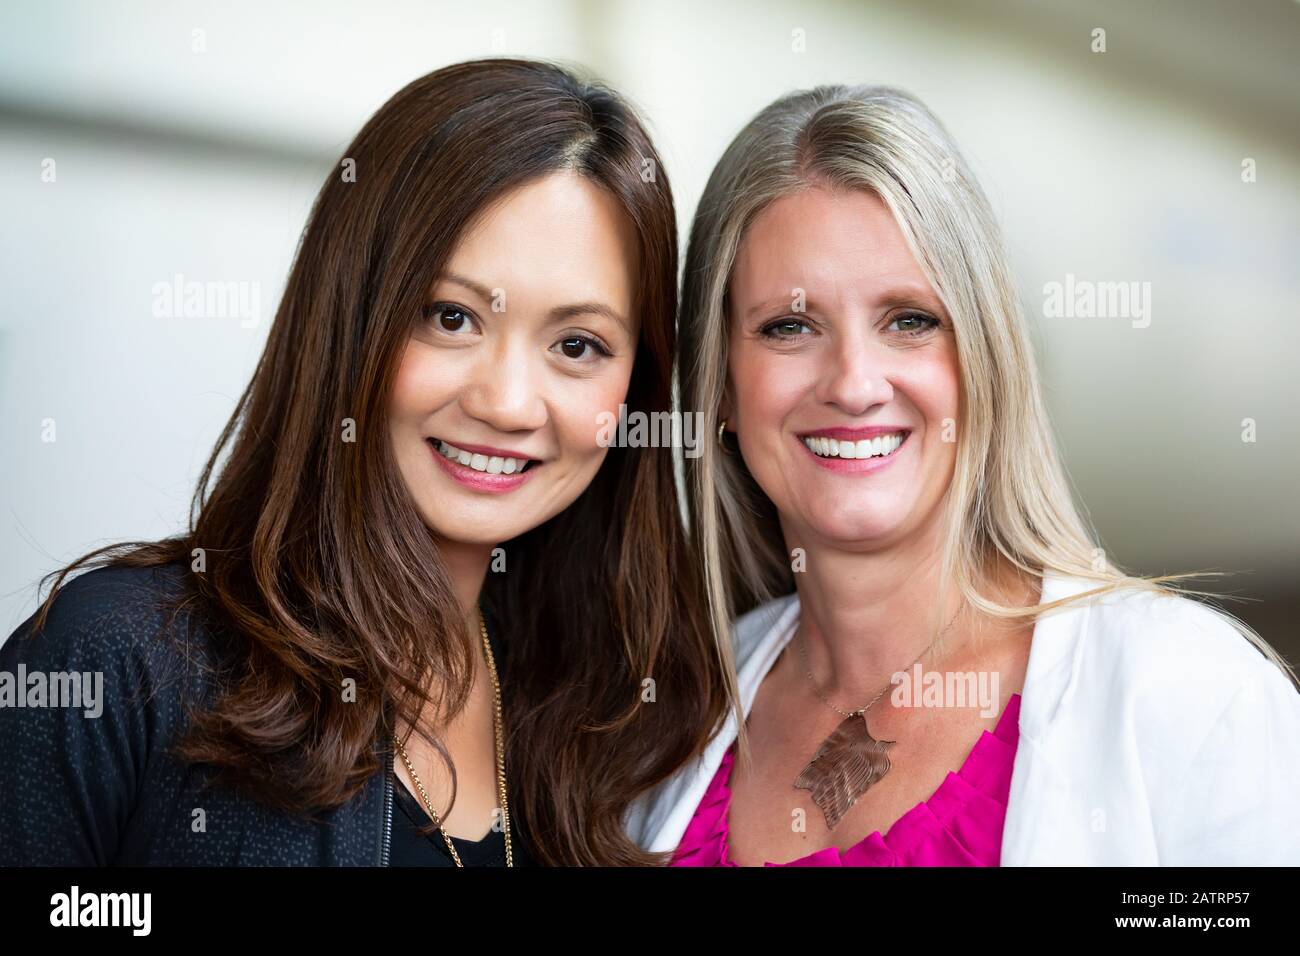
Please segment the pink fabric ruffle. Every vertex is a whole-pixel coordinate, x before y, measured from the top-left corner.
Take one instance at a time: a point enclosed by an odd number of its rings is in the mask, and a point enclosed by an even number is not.
[[[768,863],[764,866],[998,866],[1012,771],[1019,735],[1020,694],[1012,694],[994,732],[984,731],[958,772],[950,772],[932,796],[903,815],[882,835],[878,830],[843,852],[833,846],[787,863]],[[734,759],[734,744],[728,750],[675,851],[670,866],[738,866],[728,858],[728,811],[731,795],[729,781]]]

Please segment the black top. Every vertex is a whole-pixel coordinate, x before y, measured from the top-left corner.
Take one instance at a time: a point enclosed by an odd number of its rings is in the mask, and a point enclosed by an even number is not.
[[[393,866],[422,866],[455,867],[454,862],[441,833],[435,829],[429,836],[422,836],[417,827],[429,825],[432,821],[417,794],[410,791],[392,770],[394,806],[389,864]],[[450,836],[464,866],[506,866],[504,834],[494,829],[479,841]],[[499,629],[489,616],[485,614],[489,640],[502,689],[503,707],[506,695],[505,670],[505,648],[499,634]],[[533,866],[513,819],[512,809],[511,851],[513,866]]]
[[[210,785],[208,768],[179,760],[169,749],[188,726],[187,704],[206,705],[218,690],[213,669],[222,662],[229,635],[202,616],[184,609],[169,629],[159,609],[159,599],[186,593],[188,562],[154,568],[97,568],[70,579],[55,601],[45,630],[38,637],[28,633],[34,614],[0,645],[0,867],[37,865],[234,866],[382,866],[389,845],[385,793],[392,762],[369,777],[355,798],[313,820],[268,809],[243,792],[225,784]],[[36,686],[55,674],[81,674],[94,697],[55,707]],[[374,743],[377,758],[387,755],[392,741],[380,730]],[[517,838],[513,844],[517,862],[523,851]],[[405,819],[394,805],[393,819]]]

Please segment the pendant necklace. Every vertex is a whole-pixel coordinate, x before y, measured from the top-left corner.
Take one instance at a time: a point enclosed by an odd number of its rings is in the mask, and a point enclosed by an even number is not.
[[[808,677],[820,699],[845,718],[821,744],[810,761],[795,780],[794,788],[810,790],[813,799],[822,810],[828,828],[833,829],[859,798],[888,772],[891,766],[888,751],[896,741],[876,740],[869,731],[865,714],[893,684],[892,680],[863,707],[851,712],[844,712],[828,699],[818,686],[809,666],[804,642],[799,642],[799,651]],[[963,601],[949,623],[905,670],[910,670],[952,626],[964,606]]]

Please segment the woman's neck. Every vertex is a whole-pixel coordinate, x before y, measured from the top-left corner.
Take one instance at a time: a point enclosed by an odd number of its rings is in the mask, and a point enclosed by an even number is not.
[[[493,546],[450,541],[439,538],[437,544],[448,574],[448,583],[462,610],[468,631],[472,633],[478,633],[478,607],[480,595],[492,555]]]
[[[806,559],[805,570],[794,575],[801,607],[801,619],[795,641],[805,641],[807,665],[831,699],[845,700],[871,696],[885,686],[895,672],[907,670],[958,612],[962,599],[955,587],[948,587],[943,608],[936,607],[941,573],[942,526],[937,519],[919,533],[893,547],[874,552],[850,552],[810,537],[806,540],[787,529],[786,538],[788,549],[803,548]],[[955,627],[944,647],[954,650],[961,629]],[[930,660],[922,660],[922,667],[932,666]]]

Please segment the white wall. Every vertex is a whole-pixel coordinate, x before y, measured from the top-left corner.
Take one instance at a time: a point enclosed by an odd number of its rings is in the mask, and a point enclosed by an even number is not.
[[[363,119],[409,79],[449,62],[499,52],[586,62],[645,109],[666,162],[684,230],[709,170],[730,138],[756,110],[784,91],[824,82],[885,82],[914,90],[943,117],[983,179],[1005,228],[1026,305],[1036,325],[1047,389],[1072,474],[1113,558],[1146,570],[1249,569],[1262,591],[1293,583],[1300,571],[1300,430],[1295,363],[1300,354],[1300,148],[1300,6],[1263,0],[1224,12],[1204,3],[1099,4],[1079,15],[1071,5],[979,2],[710,4],[670,0],[653,3],[385,3],[5,4],[0,11],[0,456],[0,634],[6,634],[34,608],[36,577],[86,550],[115,540],[157,537],[181,527],[199,468],[253,368],[312,196]],[[1042,317],[1042,285],[1063,277],[1151,282],[1153,323]],[[258,284],[261,322],[154,318],[152,289],[175,276]],[[1089,52],[1089,30],[1107,28],[1108,52]],[[1258,161],[1258,182],[1240,182],[1244,156]],[[1240,421],[1257,420],[1258,441],[1242,443]],[[43,158],[57,160],[57,182],[40,181]],[[806,53],[791,52],[792,30],[805,30]],[[42,421],[55,419],[57,441],[42,442]],[[192,49],[199,28],[207,51]]]

